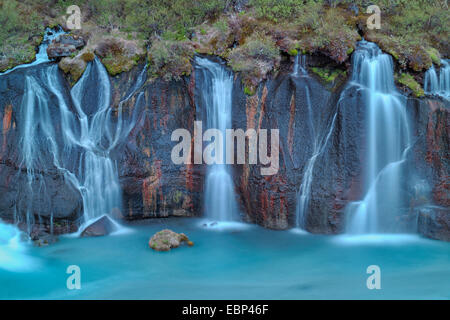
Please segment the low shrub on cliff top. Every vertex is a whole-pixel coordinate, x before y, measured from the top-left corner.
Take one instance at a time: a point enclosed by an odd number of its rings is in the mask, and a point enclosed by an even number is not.
[[[174,32],[181,30],[187,30],[201,23],[206,19],[215,17],[225,9],[226,2],[221,0],[160,0],[156,1],[148,0],[100,0],[96,1],[85,1],[85,6],[92,14],[93,18],[97,23],[105,26],[114,25],[120,28],[124,28],[128,31],[136,31],[151,34],[156,33],[161,35],[168,30]]]
[[[97,46],[95,52],[101,59],[106,68],[111,75],[115,75],[122,72],[131,70],[132,67],[135,66],[142,55],[142,51],[134,42],[121,39],[111,38],[104,38]]]
[[[313,34],[312,40],[314,44],[321,52],[326,54],[336,62],[341,63],[347,60],[349,54],[356,45],[356,42],[361,39],[356,28],[350,19],[346,17],[346,13],[341,9],[329,8],[331,9],[326,10],[324,14],[320,25]]]
[[[281,59],[279,50],[276,46],[274,40],[270,37],[263,34],[255,33],[248,38],[244,44],[231,50],[228,55],[228,63],[235,72],[241,72],[245,85],[253,89],[261,80],[266,78],[267,74],[273,69],[277,68]]]
[[[447,1],[429,1],[419,0],[401,1],[397,0],[384,7],[382,10],[381,30],[365,30],[367,39],[376,43],[385,51],[391,54],[400,64],[403,69],[409,68],[417,72],[427,69],[431,66],[432,60],[436,63],[439,52],[447,55],[450,50],[448,39],[449,35],[450,16],[448,13],[448,8]],[[365,28],[364,23],[361,27]]]
[[[39,20],[36,13],[28,7],[15,0],[0,0],[0,72],[5,70],[18,64],[32,61],[35,56],[35,47],[44,28],[39,24]]]
[[[148,53],[149,73],[151,77],[162,77],[164,80],[169,81],[173,79],[178,80],[184,75],[189,75],[192,70],[191,62],[195,52],[191,42],[189,41],[174,41],[170,40],[156,39],[153,43]]]
[[[311,5],[317,4],[322,5],[323,0],[251,0],[250,5],[254,8],[256,17],[259,19],[263,19],[268,20],[275,22],[279,22],[285,20],[293,19],[299,16],[303,13],[305,7]]]
[[[227,17],[223,17],[212,24],[203,24],[196,28],[193,39],[194,45],[198,53],[207,54],[212,54],[216,55],[223,56],[228,48],[232,46],[235,38],[235,35],[229,25]]]

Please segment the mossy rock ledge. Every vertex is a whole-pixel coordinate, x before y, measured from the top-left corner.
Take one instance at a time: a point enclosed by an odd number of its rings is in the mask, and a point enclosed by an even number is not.
[[[160,231],[153,235],[149,241],[149,245],[153,250],[160,251],[168,251],[172,249],[172,248],[176,248],[180,246],[184,242],[189,246],[193,246],[193,242],[189,240],[189,238],[183,233],[177,233],[173,231],[168,229],[163,229],[165,230]]]

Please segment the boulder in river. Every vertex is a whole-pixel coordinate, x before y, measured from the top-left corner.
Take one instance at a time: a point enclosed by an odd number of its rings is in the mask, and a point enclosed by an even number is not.
[[[433,206],[435,207],[424,208],[418,209],[418,229],[421,234],[429,238],[434,239],[446,241],[450,241],[450,211],[448,208]]]
[[[149,247],[157,251],[168,251],[173,248],[178,248],[184,241],[189,246],[193,246],[193,242],[189,240],[189,238],[183,233],[177,233],[173,231],[168,229],[163,230],[158,232],[152,236],[149,242]]]
[[[116,230],[116,227],[112,221],[108,216],[104,215],[104,216],[94,222],[85,228],[81,234],[81,237],[92,237],[108,235]]]

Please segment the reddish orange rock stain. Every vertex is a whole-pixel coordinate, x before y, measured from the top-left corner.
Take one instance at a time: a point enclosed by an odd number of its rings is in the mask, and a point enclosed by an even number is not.
[[[158,191],[160,184],[162,174],[161,169],[161,160],[155,160],[151,167],[152,175],[144,179],[142,185],[142,195],[144,208],[148,211],[157,209],[157,201]],[[162,194],[160,190],[160,197],[162,201]]]
[[[5,112],[3,118],[2,129],[3,139],[2,152],[5,152],[7,143],[7,134],[11,128],[12,111],[12,107],[11,105],[7,105],[5,108]]]

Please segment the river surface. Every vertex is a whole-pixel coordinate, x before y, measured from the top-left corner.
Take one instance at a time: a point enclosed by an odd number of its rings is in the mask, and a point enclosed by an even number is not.
[[[204,220],[193,218],[172,218],[151,220],[128,225],[129,232],[118,235],[93,238],[79,238],[62,235],[57,243],[46,247],[27,247],[16,259],[21,259],[25,266],[16,270],[0,269],[0,299],[6,299],[450,299],[450,243],[426,239],[415,235],[389,235],[333,236],[313,235],[294,231],[274,231],[251,225],[235,223],[226,223],[208,227],[204,227]],[[195,244],[193,247],[182,246],[169,252],[155,252],[148,247],[148,240],[156,232],[165,228],[186,233]],[[367,277],[366,269],[370,265],[379,265],[381,272],[381,289],[369,290],[366,285]],[[68,290],[66,284],[69,275],[66,271],[69,265],[78,265],[81,271],[81,290]]]

